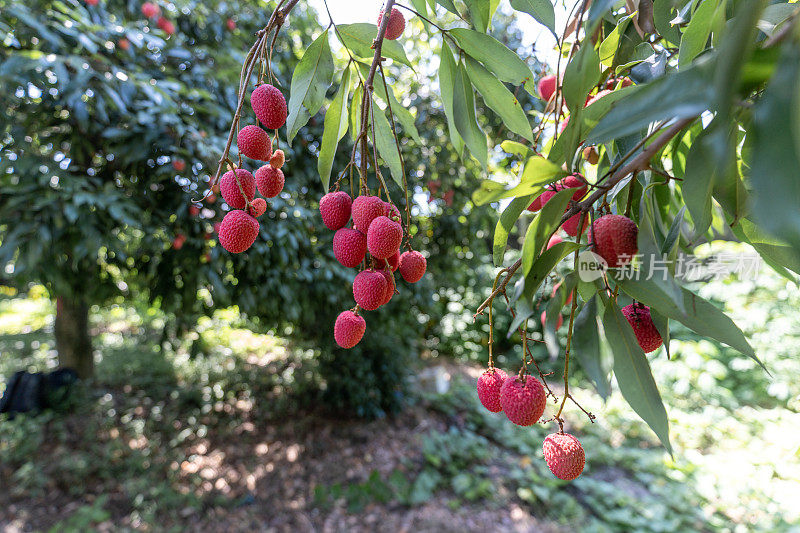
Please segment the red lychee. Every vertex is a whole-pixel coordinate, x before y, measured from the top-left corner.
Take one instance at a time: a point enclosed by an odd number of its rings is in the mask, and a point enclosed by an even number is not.
[[[583,216],[583,221],[581,225],[581,213],[577,213],[564,222],[561,227],[569,236],[576,237],[578,233],[579,227],[581,230],[581,234],[585,233],[589,225],[588,215],[584,213]]]
[[[256,219],[242,210],[234,210],[227,213],[223,219],[219,229],[219,242],[228,252],[237,254],[246,251],[254,243],[259,231],[259,225]]]
[[[357,274],[353,283],[353,293],[356,303],[362,308],[368,310],[375,310],[381,305],[385,296],[386,286],[387,283],[384,277],[380,272],[370,269],[361,272]]]
[[[273,152],[272,156],[269,161],[271,166],[276,169],[281,169],[285,162],[285,155],[284,150],[278,149]]]
[[[253,175],[248,171],[244,169],[236,169],[235,177],[233,171],[229,171],[224,174],[220,181],[220,190],[224,200],[228,203],[229,206],[235,209],[244,209],[246,205],[246,200],[251,200],[255,194],[255,181]],[[247,198],[241,195],[243,190]],[[237,177],[239,183],[237,186]],[[238,186],[241,185],[241,190]]]
[[[652,320],[649,307],[642,304],[635,303],[622,308],[621,311],[630,324],[634,331],[639,345],[645,353],[649,353],[658,349],[664,343]]]
[[[85,2],[87,5],[94,6],[98,5],[99,1],[100,0],[85,0]]]
[[[384,216],[380,216],[375,218],[369,226],[367,237],[368,250],[373,257],[377,259],[387,259],[397,252],[402,241],[403,233],[402,226],[398,223]]]
[[[148,2],[144,2],[146,3],[142,4],[141,11],[144,16],[148,18],[154,18],[160,14],[160,7],[154,3]]]
[[[260,216],[265,213],[267,206],[265,199],[261,198],[257,198],[252,201],[248,210],[248,213],[256,218]]]
[[[184,244],[186,240],[186,236],[182,234],[178,234],[174,237],[172,245],[173,249],[178,250],[180,250]]]
[[[348,310],[339,314],[335,322],[334,331],[334,336],[335,340],[340,347],[347,349],[351,348],[358,344],[363,337],[366,329],[366,324],[364,318]]]
[[[237,145],[240,152],[247,157],[261,161],[269,161],[272,155],[272,145],[271,140],[267,132],[261,128],[255,125],[248,125],[240,130],[237,137]]]
[[[372,221],[379,216],[384,216],[386,212],[386,208],[384,202],[376,196],[367,196],[363,195],[355,198],[352,204],[352,216],[355,228],[366,234]]]
[[[367,249],[367,236],[357,230],[349,228],[341,228],[334,233],[333,244],[333,250],[336,258],[344,267],[353,268],[359,265],[364,259]]]
[[[255,177],[256,185],[260,194],[267,198],[272,198],[276,196],[283,190],[285,179],[282,170],[274,169],[269,163],[256,170]]]
[[[328,229],[333,230],[337,230],[343,227],[350,220],[352,203],[350,196],[345,191],[335,191],[337,192],[328,193],[321,198],[319,204],[319,209],[323,222]]]
[[[543,413],[546,405],[546,395],[543,385],[533,376],[528,375],[522,378],[517,377],[506,379],[501,387],[500,402],[503,410],[510,421],[521,426],[529,426],[538,421]]]
[[[236,22],[232,18],[228,18],[226,21],[226,25],[228,29],[228,30],[233,31],[236,29]]]
[[[490,368],[483,373],[477,380],[477,391],[479,399],[482,405],[491,412],[496,413],[501,411],[502,407],[500,403],[500,391],[504,382],[508,377],[506,373],[502,370],[497,368]]]
[[[553,75],[547,75],[540,79],[537,87],[537,91],[541,99],[548,101],[551,99],[556,90],[556,77]]]
[[[125,38],[123,38],[118,41],[118,46],[121,50],[128,51],[130,48],[130,41]]]
[[[173,23],[164,17],[160,17],[157,22],[157,27],[169,35],[173,35],[175,32],[175,27]]]
[[[578,201],[586,194],[588,187],[587,182],[578,174],[568,176],[562,180],[560,180],[539,195],[532,202],[527,209],[534,212],[540,210],[551,199],[559,192],[570,187],[576,189],[571,200]]]
[[[384,269],[378,270],[383,276],[386,282],[386,290],[381,305],[387,304],[392,298],[394,294],[396,286],[395,284],[394,277],[390,270]]]
[[[416,283],[422,278],[426,270],[426,258],[419,252],[413,250],[404,252],[400,257],[399,264],[399,270],[404,280],[410,283]]]
[[[277,129],[281,127],[285,124],[288,112],[285,98],[279,89],[269,84],[263,84],[254,89],[251,95],[251,105],[258,120],[268,129]]]
[[[186,169],[186,164],[184,160],[180,159],[174,159],[172,163],[173,168],[178,172],[182,172]]]
[[[200,212],[200,207],[196,205],[192,204],[189,208],[189,212],[190,216],[197,216]]]
[[[399,210],[396,206],[388,202],[384,202],[386,207],[386,211],[385,216],[395,221],[399,221],[401,217]]]
[[[552,473],[559,479],[570,481],[578,477],[582,472],[585,465],[585,453],[579,441],[573,435],[562,433],[550,434],[544,439],[543,446],[543,451],[546,462]]]
[[[637,240],[638,236],[638,228],[632,220],[624,216],[609,214],[601,217],[594,222],[593,227],[594,252],[601,256],[607,263],[610,268],[615,268],[630,262],[638,250]]]
[[[397,270],[399,266],[400,257],[400,253],[398,249],[393,255],[386,259],[386,261],[388,261],[389,266],[393,272],[397,271]]]
[[[620,88],[624,88],[633,85],[632,79],[625,77],[620,80],[612,78],[606,84],[606,89],[610,90],[614,90],[617,86],[618,83],[620,86]]]
[[[405,20],[403,15],[397,8],[392,8],[391,12],[389,16],[389,20],[385,34],[385,38],[389,40],[395,40],[401,36],[405,28]],[[381,11],[378,18],[377,25],[380,28],[384,13],[385,12]]]
[[[555,234],[549,240],[547,245],[547,249],[549,249],[557,244],[563,242],[563,239],[559,236]]]

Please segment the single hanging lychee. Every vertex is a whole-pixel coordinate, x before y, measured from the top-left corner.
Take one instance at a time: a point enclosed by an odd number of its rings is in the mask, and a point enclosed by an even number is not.
[[[351,348],[358,344],[363,337],[366,328],[366,324],[364,318],[350,311],[345,311],[339,314],[335,322],[334,331],[334,336],[335,340],[340,347],[347,349]]]
[[[549,434],[544,440],[543,445],[543,453],[547,464],[552,473],[559,479],[570,481],[578,477],[583,471],[585,464],[585,453],[578,439],[571,435],[564,433]]]
[[[345,191],[337,191],[326,194],[320,199],[319,208],[323,222],[328,229],[335,231],[345,226],[350,219],[352,203],[350,196]]]
[[[543,413],[546,405],[546,395],[545,390],[541,382],[532,376],[528,375],[521,377],[515,377],[506,379],[501,388],[500,401],[503,410],[510,421],[521,426],[529,426],[537,422]]]
[[[502,370],[497,368],[490,368],[483,373],[478,379],[477,384],[477,391],[479,399],[482,405],[491,412],[496,413],[501,411],[502,407],[500,403],[500,392],[503,384],[508,377],[506,373]]]
[[[281,128],[285,123],[288,115],[286,101],[280,90],[269,84],[262,84],[255,88],[251,95],[251,106],[258,120],[269,130]]]

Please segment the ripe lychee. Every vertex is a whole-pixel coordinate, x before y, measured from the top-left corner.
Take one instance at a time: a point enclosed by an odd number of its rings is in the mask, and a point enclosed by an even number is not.
[[[175,27],[173,23],[164,17],[160,17],[157,22],[157,27],[169,35],[173,35],[175,32]]]
[[[276,149],[273,153],[272,157],[270,158],[269,162],[272,167],[276,169],[281,169],[285,161],[285,153],[280,149]]]
[[[367,234],[370,225],[374,219],[380,216],[385,216],[386,212],[386,208],[384,202],[376,196],[367,196],[363,195],[355,198],[352,204],[352,216],[355,228]]]
[[[269,163],[256,170],[255,177],[256,185],[260,194],[267,198],[272,198],[276,196],[283,190],[285,179],[282,170],[274,169]]]
[[[388,202],[384,202],[386,207],[386,211],[385,216],[395,221],[399,221],[401,217],[399,210],[396,206]]]
[[[319,204],[319,208],[323,222],[328,229],[333,230],[337,230],[343,227],[350,220],[352,203],[350,196],[345,191],[335,191],[337,192],[328,193],[321,198]]]
[[[233,171],[229,171],[224,174],[220,181],[220,190],[224,200],[228,203],[229,206],[235,209],[244,209],[246,205],[247,200],[251,200],[255,194],[255,181],[253,175],[248,171],[244,169],[236,169],[235,177]],[[246,197],[242,196],[242,189]],[[237,177],[239,183],[237,186]],[[241,190],[238,186],[241,185]]]
[[[576,237],[578,233],[579,227],[581,230],[581,234],[585,233],[589,225],[588,215],[584,212],[583,217],[583,221],[581,225],[581,213],[577,213],[564,222],[561,227],[569,236]]]
[[[545,101],[549,101],[552,97],[556,90],[556,77],[553,75],[547,75],[540,79],[538,83],[537,90],[540,98]]]
[[[160,7],[154,3],[148,2],[144,2],[146,3],[142,4],[141,11],[144,16],[148,18],[154,18],[160,14]]]
[[[130,48],[130,42],[127,38],[123,38],[118,41],[118,46],[121,50],[128,51]]]
[[[185,235],[179,233],[174,237],[172,245],[173,249],[178,250],[180,250],[184,244],[186,240],[187,239]]]
[[[588,186],[585,180],[578,174],[568,176],[557,182],[539,195],[538,197],[534,199],[527,209],[534,212],[540,210],[551,199],[559,192],[565,189],[570,188],[576,189],[571,200],[578,201],[587,193]]]
[[[386,261],[388,261],[389,266],[393,272],[397,271],[397,270],[399,266],[400,257],[400,253],[398,249],[393,255],[386,259]]]
[[[226,25],[229,31],[234,31],[236,28],[236,22],[232,18],[228,18],[226,21]]]
[[[190,216],[197,216],[200,212],[200,207],[196,205],[192,204],[189,208],[189,212]]]
[[[402,227],[399,223],[392,220],[385,216],[380,216],[375,218],[369,226],[367,237],[368,250],[373,257],[377,259],[387,259],[397,252],[402,241],[403,235]]]
[[[353,268],[359,265],[364,259],[367,249],[367,236],[357,230],[349,228],[341,228],[334,233],[333,244],[334,257],[344,266],[349,268]]]
[[[261,128],[255,125],[248,125],[240,130],[237,137],[237,145],[240,152],[247,157],[261,161],[269,161],[272,155],[272,145],[271,140],[267,132]]]
[[[219,229],[219,242],[229,253],[241,253],[247,250],[254,243],[259,231],[259,225],[256,219],[242,210],[234,210],[227,213],[223,219]]]
[[[387,282],[382,274],[371,269],[363,271],[356,275],[353,284],[353,293],[356,303],[362,308],[368,310],[375,310],[381,305],[384,300]]]
[[[405,20],[403,15],[397,8],[392,8],[385,34],[385,38],[389,40],[395,40],[401,36],[405,28]],[[377,25],[380,28],[384,13],[385,12],[381,11],[378,18]]]
[[[182,159],[174,159],[172,163],[173,168],[178,172],[182,172],[186,169],[186,164],[184,160]]]
[[[256,218],[260,216],[265,213],[267,206],[265,199],[261,198],[257,198],[252,201],[248,210],[248,213]]]
[[[629,262],[638,250],[637,240],[638,236],[638,228],[632,220],[624,216],[609,214],[601,217],[594,222],[593,226],[592,235],[594,242],[594,252],[601,256],[607,263],[610,268],[619,267]]]
[[[348,310],[339,314],[335,322],[334,331],[334,336],[335,340],[340,347],[347,349],[351,348],[358,344],[363,337],[366,329],[366,324],[364,318]]]
[[[85,0],[85,2],[87,5],[94,6],[98,5],[99,1],[100,0]]]
[[[477,380],[477,391],[479,399],[482,405],[491,412],[496,413],[501,411],[502,407],[500,403],[500,391],[504,382],[509,378],[503,370],[496,368],[490,368],[483,373]]]
[[[394,295],[395,290],[396,286],[395,284],[394,277],[390,270],[386,269],[382,269],[378,271],[383,275],[386,282],[386,288],[383,300],[381,305],[385,305],[391,300]]]
[[[269,84],[263,84],[255,88],[251,95],[251,105],[256,116],[261,123],[268,129],[277,129],[281,127],[285,124],[288,112],[285,98],[279,89]]]
[[[582,472],[585,465],[585,453],[579,441],[573,435],[562,433],[550,434],[544,439],[543,446],[543,451],[546,462],[552,473],[559,479],[570,481],[578,477]]]
[[[528,376],[510,378],[505,380],[501,388],[500,401],[502,408],[509,420],[515,424],[522,426],[529,426],[538,421],[543,413],[546,405],[546,394],[543,386],[534,376]]]
[[[645,353],[649,353],[658,349],[664,343],[652,320],[649,307],[642,304],[635,303],[624,307],[620,310],[630,324],[634,331],[639,345]]]
[[[419,252],[413,250],[404,252],[400,257],[399,264],[399,270],[404,280],[410,283],[416,283],[422,278],[426,270],[426,258]]]

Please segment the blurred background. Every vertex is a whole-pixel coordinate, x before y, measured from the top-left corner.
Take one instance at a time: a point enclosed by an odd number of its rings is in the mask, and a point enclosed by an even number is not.
[[[492,208],[474,208],[469,198],[483,176],[473,160],[462,161],[445,139],[446,121],[437,97],[435,66],[427,61],[439,45],[415,19],[407,24],[405,49],[416,70],[388,68],[397,99],[415,115],[420,139],[401,139],[412,191],[414,244],[428,257],[428,273],[418,285],[403,284],[390,305],[368,315],[365,339],[353,350],[338,350],[331,335],[336,314],[352,306],[352,273],[337,263],[317,209],[323,191],[315,168],[323,115],[315,116],[286,150],[286,187],[261,220],[261,234],[248,253],[232,257],[216,243],[214,227],[227,210],[221,200],[200,202],[224,143],[235,106],[240,65],[256,31],[264,26],[275,1],[177,2],[161,5],[161,15],[176,27],[171,35],[143,16],[136,0],[0,0],[0,349],[0,395],[16,370],[50,372],[61,362],[78,369],[84,379],[40,414],[0,417],[0,529],[82,531],[89,529],[343,531],[800,531],[800,299],[797,287],[764,266],[757,280],[717,279],[690,287],[725,308],[751,340],[771,377],[732,349],[704,340],[675,324],[669,361],[663,349],[651,354],[651,364],[669,413],[675,456],[670,456],[616,392],[595,391],[579,366],[571,379],[581,403],[598,417],[594,423],[574,408],[566,413],[569,430],[580,437],[588,457],[584,475],[568,485],[553,478],[541,457],[541,441],[554,427],[520,428],[480,407],[473,386],[488,357],[488,324],[471,316],[492,285],[491,234],[498,215]],[[322,2],[294,9],[276,50],[274,69],[286,93],[292,72],[305,47],[329,22]],[[529,20],[515,22],[502,3],[493,31],[541,73],[551,48]],[[495,346],[499,367],[516,372],[521,354],[518,335],[506,336],[511,318],[498,301]],[[334,23],[375,22],[378,2],[329,1]],[[535,354],[557,383],[563,363],[550,360],[543,348]],[[481,113],[483,129],[499,139],[504,134],[491,113]],[[746,251],[735,242],[706,244],[705,253]],[[496,172],[505,172],[510,163],[501,152],[494,154]],[[345,166],[347,148],[341,146],[334,170]],[[527,111],[541,103],[520,95]]]

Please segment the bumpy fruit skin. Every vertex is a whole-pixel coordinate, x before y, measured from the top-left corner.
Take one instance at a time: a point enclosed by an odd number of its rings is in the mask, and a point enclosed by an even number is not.
[[[387,259],[397,252],[402,241],[403,233],[402,227],[399,223],[392,220],[385,216],[380,216],[375,218],[369,226],[367,237],[368,250],[373,257],[377,259]]]
[[[195,216],[199,215],[200,211],[200,207],[194,204],[189,206],[189,212],[190,216]]]
[[[401,217],[399,210],[396,206],[388,202],[384,202],[386,207],[386,211],[385,216],[395,221],[399,221]]]
[[[268,129],[277,129],[281,127],[285,124],[287,118],[288,112],[285,98],[279,89],[269,84],[263,84],[254,89],[251,95],[251,105],[254,112],[259,121]]]
[[[255,182],[258,190],[261,195],[267,198],[272,198],[278,195],[283,189],[285,183],[285,179],[282,170],[274,169],[269,163],[256,170],[255,177]]]
[[[550,434],[544,439],[543,446],[543,451],[546,462],[550,470],[557,478],[568,481],[576,479],[582,472],[585,465],[585,453],[578,439],[569,434],[562,433]]]
[[[370,225],[375,218],[386,215],[386,210],[384,202],[376,196],[364,196],[363,195],[355,198],[352,204],[352,216],[355,228],[367,234]]]
[[[349,228],[341,228],[334,233],[333,244],[333,250],[336,258],[344,267],[353,268],[359,265],[364,259],[367,249],[367,240],[366,235],[357,230]]]
[[[144,2],[146,3],[142,4],[141,11],[144,16],[148,18],[154,18],[160,14],[160,10],[159,6],[153,3],[149,2]]]
[[[477,391],[480,402],[485,408],[491,412],[496,413],[501,411],[502,407],[500,403],[500,391],[504,382],[509,378],[503,370],[496,368],[490,368],[483,373],[477,380]]]
[[[658,349],[664,343],[652,320],[649,307],[641,304],[632,304],[622,308],[621,311],[630,324],[634,331],[639,345],[645,353],[650,353]]]
[[[577,213],[564,222],[561,227],[569,236],[576,237],[578,233],[579,227],[581,230],[581,234],[584,234],[588,228],[589,224],[588,215],[586,214],[583,215],[583,222],[581,226],[581,213]]]
[[[395,284],[394,277],[390,270],[384,269],[378,270],[383,276],[386,282],[386,288],[383,299],[381,305],[385,305],[391,300],[394,295],[396,285]]]
[[[537,88],[537,92],[542,100],[549,101],[555,92],[556,90],[556,77],[553,75],[549,75],[540,79]]]
[[[219,242],[229,253],[241,253],[250,248],[254,242],[259,232],[259,225],[256,219],[242,210],[233,210],[225,215],[219,229]]]
[[[416,283],[422,278],[426,270],[426,258],[419,252],[413,250],[404,252],[400,257],[399,264],[399,270],[404,280],[410,283]]]
[[[338,345],[343,348],[348,349],[353,347],[358,344],[363,337],[366,329],[366,324],[364,318],[355,314],[351,311],[344,311],[337,316],[334,327],[334,337]]]
[[[257,198],[252,201],[248,210],[249,214],[257,218],[264,214],[267,206],[266,201],[262,198]]]
[[[328,193],[321,198],[319,204],[319,208],[323,222],[328,229],[333,230],[337,230],[345,226],[349,220],[351,215],[352,202],[350,197],[345,191],[335,191],[337,192]]]
[[[396,40],[401,36],[405,28],[405,20],[403,14],[398,9],[393,8],[389,16],[389,20],[385,34],[385,38],[389,40]],[[384,13],[382,10],[378,17],[377,26],[380,27]]]
[[[362,308],[368,310],[375,310],[381,305],[384,300],[387,282],[382,274],[374,270],[370,269],[361,272],[357,274],[353,283],[353,292],[356,303]]]
[[[270,137],[266,131],[255,125],[248,125],[240,130],[237,137],[237,145],[241,153],[247,157],[261,161],[269,161],[272,155],[272,145]]]
[[[285,154],[282,149],[278,149],[273,152],[272,156],[269,161],[271,166],[276,169],[281,169],[285,162]]]
[[[516,377],[505,380],[501,388],[500,397],[500,402],[503,410],[510,421],[521,426],[529,426],[537,422],[543,413],[546,405],[546,395],[543,385],[533,376],[528,375],[523,378]]]
[[[173,23],[164,17],[160,17],[157,22],[157,27],[169,35],[173,35],[175,32],[175,27]]]
[[[387,260],[390,268],[391,268],[392,272],[396,272],[399,266],[400,256],[399,250],[393,254],[393,255],[386,259],[386,262]]]
[[[601,256],[607,263],[610,268],[617,268],[629,262],[638,250],[637,240],[638,236],[638,228],[632,220],[624,216],[608,214],[601,217],[594,222],[593,226],[594,252]]]
[[[247,200],[251,200],[255,194],[255,181],[253,176],[249,171],[242,169],[236,169],[236,178],[233,171],[229,171],[224,174],[220,181],[220,190],[224,200],[228,203],[229,206],[235,209],[244,209],[246,205],[246,200],[243,196],[237,184],[237,177],[246,196]]]

